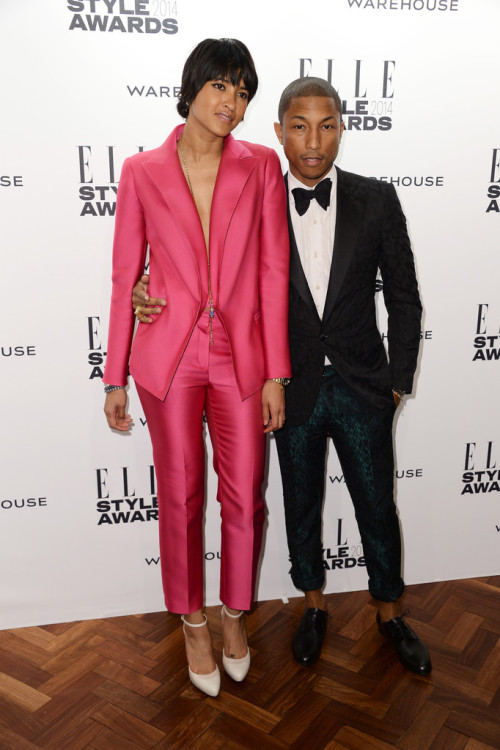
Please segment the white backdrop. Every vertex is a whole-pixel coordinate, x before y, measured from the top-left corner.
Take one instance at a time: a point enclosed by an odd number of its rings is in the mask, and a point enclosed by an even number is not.
[[[254,54],[261,86],[236,137],[279,148],[273,129],[279,95],[286,83],[302,74],[330,77],[344,101],[346,128],[338,163],[344,169],[395,182],[409,223],[425,311],[416,390],[396,420],[397,500],[403,527],[406,583],[412,583],[500,573],[500,433],[497,397],[500,344],[499,254],[500,202],[500,105],[496,67],[500,5],[496,0],[338,0],[241,5],[227,0],[25,0],[0,7],[2,99],[0,176],[2,279],[1,367],[2,427],[0,506],[0,628],[159,610],[163,608],[155,511],[156,500],[149,436],[133,385],[130,391],[130,410],[136,421],[131,437],[110,433],[104,418],[101,377],[106,348],[114,199],[122,161],[127,154],[159,145],[177,122],[175,92],[185,59],[196,43],[207,36],[241,38]],[[360,539],[334,450],[329,456],[323,539],[328,592],[366,588]],[[289,578],[280,479],[273,439],[269,440],[268,521],[257,599],[296,596]],[[214,475],[209,470],[206,521],[206,603],[217,603],[219,531]],[[386,317],[380,303],[381,331]]]

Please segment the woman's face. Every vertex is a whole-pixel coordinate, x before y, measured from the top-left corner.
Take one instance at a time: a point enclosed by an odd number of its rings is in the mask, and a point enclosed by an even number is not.
[[[190,105],[187,121],[198,125],[213,135],[220,137],[226,137],[242,120],[248,104],[248,92],[242,79],[235,86],[228,80],[222,78],[206,82]]]

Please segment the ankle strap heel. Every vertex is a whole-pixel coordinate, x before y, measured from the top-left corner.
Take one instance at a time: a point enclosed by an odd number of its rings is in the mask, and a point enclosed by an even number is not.
[[[209,674],[200,674],[193,672],[188,663],[188,672],[191,683],[202,692],[212,697],[216,697],[219,693],[220,689],[220,672],[218,666]],[[184,615],[181,615],[184,631],[186,625],[190,628],[199,628],[207,625],[207,618],[205,614],[203,614],[204,620],[202,623],[191,623],[187,621]]]
[[[184,624],[192,628],[198,628],[207,625],[207,618],[205,614],[203,614],[204,620],[202,623],[192,623],[186,620],[184,615],[181,615],[181,619]]]
[[[237,619],[241,618],[244,613],[244,610],[242,610],[237,614],[231,614],[227,609],[226,605],[224,603],[222,606],[222,612],[229,617],[233,619]]]
[[[225,672],[236,682],[242,682],[247,675],[250,667],[250,652],[248,648],[245,656],[238,659],[227,657],[223,647],[222,661]],[[232,619],[240,619],[244,613],[243,609],[237,614],[231,614],[227,609],[226,605],[223,603],[221,611],[221,616],[225,617],[226,616]]]

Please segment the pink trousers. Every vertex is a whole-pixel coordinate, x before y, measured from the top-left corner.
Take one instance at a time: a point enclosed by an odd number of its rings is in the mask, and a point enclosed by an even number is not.
[[[223,327],[216,315],[213,321],[213,346],[209,345],[208,313],[204,313],[194,330],[179,365],[166,398],[163,402],[137,384],[137,389],[147,421],[152,442],[158,493],[161,570],[166,606],[169,611],[185,614],[191,613],[203,607],[203,514],[205,481],[205,450],[203,438],[203,415],[205,411],[213,449],[214,467],[218,477],[217,497],[221,511],[220,600],[233,609],[248,609],[252,606],[265,512],[261,488],[264,474],[265,440],[263,430],[261,390],[242,401],[236,384],[229,343]]]

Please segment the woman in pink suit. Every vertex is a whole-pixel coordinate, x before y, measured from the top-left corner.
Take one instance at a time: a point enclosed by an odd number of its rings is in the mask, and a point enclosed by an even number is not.
[[[221,514],[221,596],[225,671],[236,681],[244,679],[251,663],[242,613],[252,605],[264,517],[262,490],[266,433],[284,424],[284,381],[291,376],[287,336],[289,247],[286,226],[286,198],[278,156],[270,148],[234,140],[231,133],[241,120],[258,86],[253,60],[244,44],[232,39],[204,40],[193,50],[184,67],[178,111],[187,121],[177,126],[160,148],[132,156],[124,162],[118,190],[113,258],[113,281],[107,361],[104,376],[106,395],[105,413],[110,427],[126,432],[132,420],[125,410],[128,369],[135,381],[151,435],[158,486],[160,548],[163,585],[167,609],[182,614],[190,679],[201,691],[217,696],[221,677],[214,659],[203,604],[203,551],[202,528],[205,453],[202,432],[205,412],[212,442]],[[150,252],[150,292],[168,303],[154,326],[140,326],[133,339],[134,321],[129,302],[134,284],[143,271],[148,245]]]

